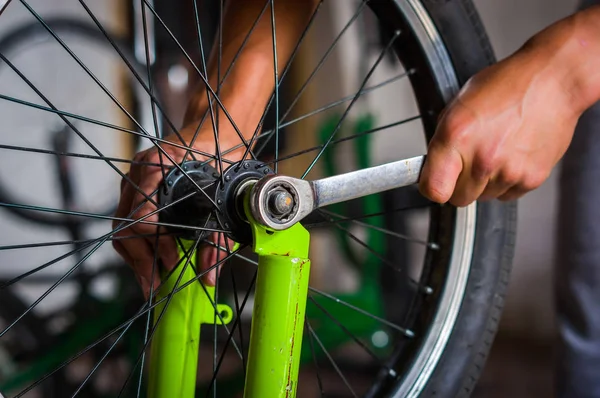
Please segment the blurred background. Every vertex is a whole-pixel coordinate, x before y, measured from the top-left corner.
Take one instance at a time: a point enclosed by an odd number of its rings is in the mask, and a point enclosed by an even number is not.
[[[479,386],[475,393],[475,397],[552,397],[552,343],[555,331],[553,315],[552,272],[556,209],[556,169],[549,180],[538,190],[529,194],[520,201],[517,248],[509,292],[497,340]],[[574,12],[578,3],[574,0],[474,0],[489,36],[498,59],[503,58],[519,48],[529,37],[549,24]],[[61,232],[39,229],[2,214],[0,235],[5,243],[69,239],[73,237],[94,235],[94,227],[85,232],[66,229]],[[165,73],[165,85],[171,85],[163,94],[175,124],[179,125],[185,106],[187,88],[193,84],[186,70],[174,68]],[[118,179],[114,173],[104,177],[102,168],[98,168],[95,179],[79,178],[90,196],[83,199],[90,208],[103,207],[98,198],[115,198]],[[89,2],[95,13],[113,32],[126,31],[130,21],[122,18],[121,2],[114,0],[101,2]],[[93,113],[102,107],[93,91],[82,88],[75,73],[70,79],[78,88],[78,107],[70,110],[102,120],[115,119],[113,123],[123,125],[123,120],[107,114]],[[68,0],[40,0],[29,2],[44,16],[71,16],[77,18],[86,18],[87,14]],[[106,153],[121,157],[129,156],[144,145],[133,140],[119,141],[109,136],[94,142]],[[412,144],[401,148],[388,149],[384,141],[374,144],[379,163],[390,157],[408,156],[423,149],[424,143],[417,133]],[[0,37],[32,16],[11,6],[8,10],[11,17],[3,16],[0,25]],[[350,72],[336,76],[337,82],[328,81],[322,91],[311,95],[326,103],[334,85],[344,87],[357,78]],[[11,177],[24,181],[19,186],[24,196],[34,186],[53,184],[48,179],[26,180],[17,173]],[[399,97],[372,106],[399,106],[409,116],[415,105]],[[35,265],[61,252],[33,251],[27,262]],[[337,55],[350,64],[359,62],[360,52],[350,47]],[[34,70],[52,62],[51,56],[27,62],[23,53],[23,64]],[[66,288],[56,293],[56,299],[45,301],[59,305],[75,293]],[[192,27],[181,25],[175,34],[183,40],[196,37]],[[335,25],[347,17],[347,10],[326,14]],[[9,90],[23,90],[5,77],[0,82],[0,87]],[[113,75],[101,77],[116,90],[122,82]],[[98,49],[87,55],[93,63],[103,62],[104,58],[98,56]],[[34,299],[43,290],[32,288],[21,293]],[[162,4],[160,15],[177,14],[177,10]],[[103,262],[112,261],[114,254],[109,248],[100,258]],[[36,114],[31,120],[32,125],[39,126],[48,124]],[[41,170],[57,166],[49,163],[30,165]],[[2,262],[21,261],[20,257],[12,257],[3,254]],[[74,73],[66,67],[52,69],[67,75]],[[317,26],[323,34],[330,34],[328,24]],[[46,80],[50,90],[53,80],[58,81],[61,77],[54,75]],[[151,115],[145,114],[144,126],[152,126]],[[15,162],[3,154],[2,162]],[[111,283],[96,287],[110,290]],[[409,135],[410,125],[402,131]],[[16,136],[14,143],[24,145]],[[135,54],[143,59],[146,55],[142,53]],[[319,244],[327,247],[326,239]],[[85,152],[85,148],[78,148],[77,152]],[[65,102],[73,103],[69,97]]]

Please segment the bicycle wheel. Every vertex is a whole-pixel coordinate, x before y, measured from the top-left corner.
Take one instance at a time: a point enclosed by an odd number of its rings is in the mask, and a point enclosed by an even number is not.
[[[298,397],[326,396],[451,397],[468,396],[477,380],[498,323],[510,267],[514,241],[515,205],[495,202],[474,204],[465,208],[432,204],[420,197],[415,189],[409,188],[361,199],[343,208],[323,209],[302,222],[312,233],[311,261],[313,267]],[[284,109],[276,91],[272,96],[276,119],[272,129],[256,130],[253,136],[276,137],[286,129],[287,152],[275,151],[274,159],[260,159],[261,144],[247,151],[248,159],[262,173],[270,167],[284,175],[317,177],[324,172],[318,169],[320,157],[326,150],[339,173],[422,153],[436,126],[437,116],[459,88],[474,73],[493,62],[493,55],[473,6],[469,0],[432,1],[388,0],[350,2],[344,0],[319,3],[292,55],[292,62],[278,74],[278,79],[294,79],[297,90]],[[197,396],[237,396],[243,387],[248,335],[249,304],[253,297],[255,262],[251,254],[237,250],[219,260],[216,267],[235,257],[222,269],[214,300],[232,306],[234,322],[228,326],[204,326]],[[207,223],[192,222],[190,214],[174,214],[175,206],[163,205],[156,211],[170,215],[177,228],[162,217],[158,223],[175,234],[192,230],[183,234],[196,247],[206,240]],[[218,215],[213,227],[247,245],[244,224],[237,222],[235,205],[226,198],[219,209],[209,208],[209,213]],[[108,229],[98,238],[85,243],[84,254],[43,294],[33,301],[32,308],[50,297],[50,293],[112,237],[115,231]],[[116,347],[134,322],[148,324],[143,340],[148,347],[155,328],[149,324],[151,303],[146,303],[134,317],[123,322],[120,328],[105,331]],[[143,349],[120,393],[140,397],[148,360]],[[173,46],[184,52],[192,72],[201,76],[207,49],[185,48],[172,36]],[[337,231],[342,231],[352,246],[352,261],[336,248]],[[195,179],[202,167],[184,169],[182,164],[175,182]],[[149,1],[140,1],[158,27],[170,32]],[[272,0],[266,0],[257,20],[271,20]],[[54,257],[24,270],[30,274],[54,264]],[[81,384],[92,383],[103,362],[101,358]],[[355,129],[348,125],[370,113],[377,117]],[[164,150],[157,134],[143,130],[141,135]],[[26,312],[0,332],[0,340],[26,316]],[[21,283],[20,277],[1,285],[0,290]],[[25,0],[8,7],[22,6],[38,17]],[[209,159],[217,163],[227,156],[219,151]],[[317,134],[306,134],[320,129],[326,139],[319,143]],[[14,104],[16,95],[5,95],[1,99]],[[9,393],[24,396],[30,386]],[[54,209],[37,206],[36,211],[48,212]],[[26,258],[27,247],[20,246],[22,257]],[[231,220],[221,217],[226,207]],[[144,221],[126,219],[127,224]],[[218,189],[213,200],[221,199]],[[223,80],[228,75],[223,65]]]

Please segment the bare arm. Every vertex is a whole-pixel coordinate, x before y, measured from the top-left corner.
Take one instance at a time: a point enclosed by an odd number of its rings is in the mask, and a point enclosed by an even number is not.
[[[225,107],[242,130],[245,138],[249,139],[260,119],[274,88],[274,68],[271,11],[265,0],[233,0],[227,2],[224,17],[221,78],[229,66],[259,15],[265,10],[232,68],[229,76],[221,88],[220,95]],[[295,0],[281,1],[274,1],[278,67],[279,76],[287,63],[293,50],[320,0]],[[186,116],[186,122],[199,121],[208,106],[208,101],[205,90],[205,85],[201,83],[191,101]],[[208,74],[211,87],[216,91],[218,71],[218,37],[210,57]],[[227,133],[236,133],[230,129],[226,129]]]
[[[533,37],[515,54],[481,72],[470,80],[444,112],[428,150],[428,158],[422,174],[420,188],[425,195],[437,202],[450,202],[456,206],[464,206],[478,199],[499,198],[503,200],[512,200],[541,185],[564,154],[571,140],[577,120],[583,111],[600,99],[600,7],[593,7],[556,23]]]

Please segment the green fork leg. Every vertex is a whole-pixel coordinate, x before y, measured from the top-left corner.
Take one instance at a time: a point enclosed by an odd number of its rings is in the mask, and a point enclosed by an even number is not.
[[[221,324],[221,319],[228,324],[232,318],[232,311],[229,306],[221,304],[216,305],[222,318],[215,317],[214,302],[214,287],[203,286],[200,282],[196,281],[172,295],[170,300],[165,300],[154,308],[154,324],[158,326],[152,338],[148,392],[149,398],[193,398],[195,394],[201,324]],[[180,257],[185,259],[171,274],[168,278],[163,280],[161,289],[157,293],[156,298],[157,302],[168,296],[170,292],[197,278],[195,251],[191,255],[191,261],[186,268],[187,256],[180,250]],[[184,242],[185,249],[189,252],[193,244],[192,242]],[[163,309],[168,303],[168,307],[163,314]],[[202,366],[207,366],[208,362],[204,362]]]
[[[308,259],[309,233],[299,223],[284,231],[275,232],[267,230],[252,220],[254,243],[254,250],[259,256],[258,272],[256,286],[244,396],[246,398],[268,398],[295,397],[296,393],[310,270],[310,263]]]

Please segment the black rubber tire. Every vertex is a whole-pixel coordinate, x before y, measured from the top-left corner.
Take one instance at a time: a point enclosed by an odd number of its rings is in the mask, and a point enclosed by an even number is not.
[[[508,284],[514,251],[516,227],[516,203],[503,203],[495,201],[478,204],[476,234],[471,269],[464,297],[454,329],[434,372],[420,396],[425,397],[466,397],[470,396],[484,367],[489,351],[498,328]],[[444,42],[454,65],[461,86],[477,72],[496,61],[487,36],[474,6],[470,0],[421,0],[434,22]]]

